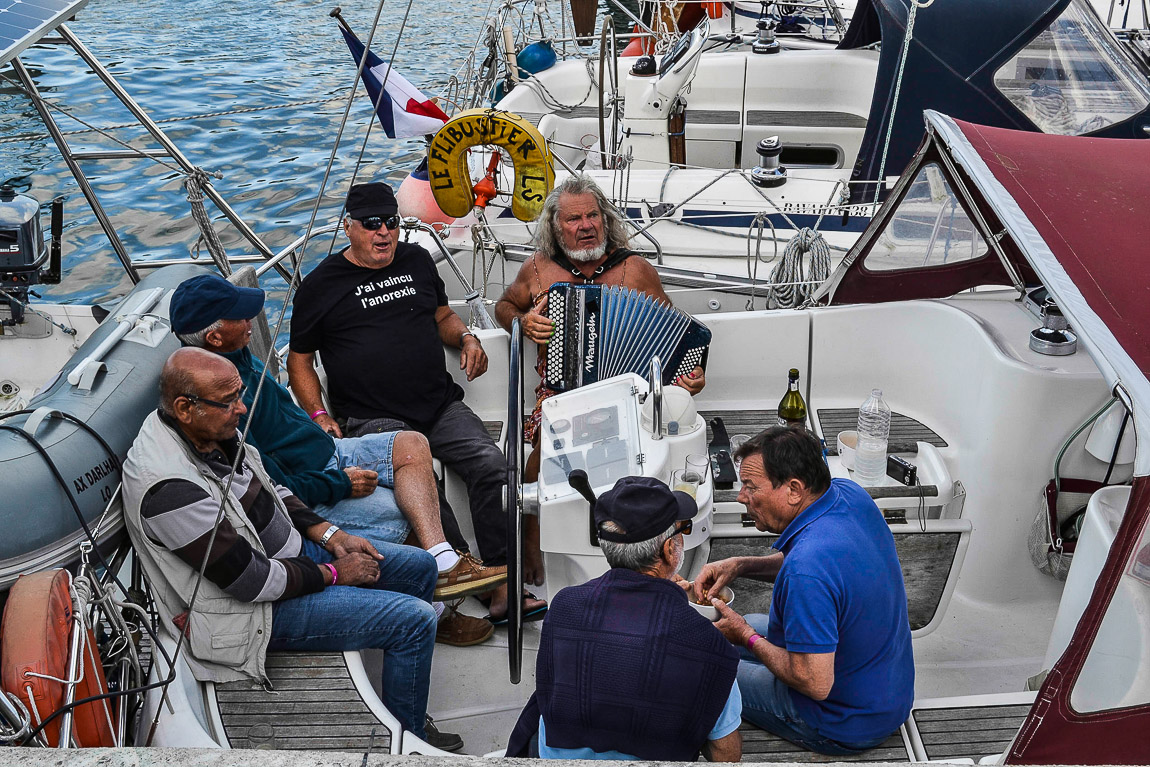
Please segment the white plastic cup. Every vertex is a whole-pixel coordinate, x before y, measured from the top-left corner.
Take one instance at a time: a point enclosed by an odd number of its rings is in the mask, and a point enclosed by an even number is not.
[[[858,438],[857,430],[847,430],[838,433],[837,438],[837,448],[840,461],[843,467],[847,469],[853,470],[855,466],[855,460]]]

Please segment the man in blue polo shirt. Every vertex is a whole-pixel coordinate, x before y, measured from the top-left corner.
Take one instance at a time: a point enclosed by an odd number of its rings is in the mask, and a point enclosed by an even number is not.
[[[907,719],[913,699],[914,671],[905,590],[893,538],[877,506],[860,486],[847,479],[831,479],[818,441],[804,429],[774,427],[749,440],[737,450],[742,486],[738,500],[745,505],[758,530],[780,534],[774,545],[780,552],[766,557],[737,557],[708,564],[694,583],[698,599],[713,593],[739,576],[775,582],[769,616],[748,615],[745,619],[718,600],[711,600],[723,616],[716,625],[742,654],[738,675],[746,720],[808,749],[830,755],[854,754],[879,745]]]

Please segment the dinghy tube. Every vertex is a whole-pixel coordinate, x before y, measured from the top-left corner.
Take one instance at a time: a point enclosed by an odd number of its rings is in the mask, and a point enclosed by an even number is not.
[[[180,265],[162,268],[149,274],[124,298],[66,364],[30,401],[26,410],[0,416],[0,496],[3,500],[3,535],[0,539],[0,590],[7,590],[21,573],[66,566],[78,560],[78,544],[87,537],[76,511],[104,546],[122,537],[123,524],[118,502],[113,504],[121,478],[120,465],[146,416],[157,407],[159,375],[165,360],[181,344],[170,331],[168,306],[173,289],[185,279],[208,272],[202,266]],[[101,518],[110,506],[114,508],[101,523]]]

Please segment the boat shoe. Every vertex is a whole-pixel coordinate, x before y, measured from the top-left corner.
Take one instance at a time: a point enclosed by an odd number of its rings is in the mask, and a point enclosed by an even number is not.
[[[462,738],[457,734],[445,732],[441,732],[437,727],[430,715],[425,715],[425,735],[424,740],[430,745],[441,750],[452,752],[459,751],[464,745]]]
[[[442,601],[490,591],[506,581],[506,566],[486,567],[470,553],[460,554],[459,562],[451,569],[440,574],[437,580],[433,599]]]
[[[438,622],[435,642],[460,647],[472,646],[484,642],[494,634],[494,627],[491,622],[483,618],[474,617],[458,612],[456,608],[462,599],[446,605],[446,613]]]

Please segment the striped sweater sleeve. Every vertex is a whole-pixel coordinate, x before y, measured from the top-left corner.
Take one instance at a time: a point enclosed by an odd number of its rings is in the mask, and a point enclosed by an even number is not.
[[[319,591],[324,588],[323,578],[316,564],[304,555],[280,558],[266,556],[255,549],[226,519],[222,519],[212,546],[204,576],[235,599],[246,602],[277,601]],[[152,542],[174,553],[192,568],[198,570],[203,563],[219,508],[219,501],[211,498],[204,489],[188,480],[166,480],[149,489],[143,500],[141,514],[144,532]]]

